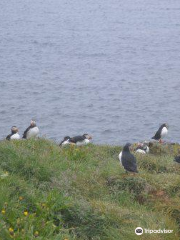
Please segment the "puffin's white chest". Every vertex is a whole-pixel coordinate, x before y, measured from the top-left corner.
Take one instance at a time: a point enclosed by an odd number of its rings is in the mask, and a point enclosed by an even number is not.
[[[119,155],[119,160],[122,165],[122,150]]]
[[[35,128],[31,128],[27,133],[27,139],[32,138],[38,137],[37,136],[39,133],[39,128],[37,127],[33,127]]]
[[[67,140],[63,142],[62,145],[63,146],[70,144],[69,140]]]
[[[85,139],[82,141],[76,142],[76,145],[79,146],[85,145],[90,143],[90,140],[89,139]]]
[[[150,151],[148,146],[147,145],[145,152],[148,153],[150,152],[148,151]]]
[[[161,132],[161,138],[163,138],[167,135],[168,131],[169,130],[165,127],[164,126]]]
[[[137,149],[136,151],[137,153],[146,154],[146,151],[141,149]]]
[[[19,133],[15,133],[17,134],[13,134],[10,138],[12,140],[19,140],[20,138],[20,137]]]

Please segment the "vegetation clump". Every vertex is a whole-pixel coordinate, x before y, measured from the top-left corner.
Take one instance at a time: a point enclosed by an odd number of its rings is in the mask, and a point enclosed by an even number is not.
[[[114,146],[99,146],[91,144],[83,147],[69,146],[62,149],[54,143],[44,139],[37,140],[17,141],[4,141],[0,142],[0,240],[7,240],[11,239],[20,240],[28,240],[32,239],[45,240],[129,240],[139,239],[134,230],[138,227],[149,229],[169,229],[174,231],[170,234],[143,234],[140,239],[159,240],[166,239],[178,240],[180,237],[180,210],[179,206],[180,190],[179,186],[180,180],[180,168],[178,164],[173,161],[173,157],[179,150],[179,146],[175,145],[169,146],[158,146],[147,155],[136,154],[139,173],[135,175],[127,174],[119,163],[118,155],[122,147]],[[164,149],[159,152],[158,147]]]

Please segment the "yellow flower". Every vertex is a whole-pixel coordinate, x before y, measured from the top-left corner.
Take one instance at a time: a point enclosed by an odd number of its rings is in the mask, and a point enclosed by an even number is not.
[[[3,214],[5,214],[6,212],[3,208],[1,212]]]
[[[37,237],[39,236],[39,232],[37,231],[35,231],[34,236]]]
[[[28,211],[24,211],[24,215],[27,216],[28,216]]]
[[[23,199],[22,195],[21,197],[20,195],[19,200],[22,201]]]
[[[14,232],[13,228],[9,228],[9,232],[12,233]]]

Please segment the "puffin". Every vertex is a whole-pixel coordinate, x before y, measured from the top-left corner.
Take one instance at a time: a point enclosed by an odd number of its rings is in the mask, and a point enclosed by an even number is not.
[[[33,120],[31,120],[30,126],[24,131],[23,136],[24,139],[36,138],[37,137],[39,133],[39,129],[36,125],[36,122]]]
[[[69,142],[73,144],[76,144],[78,146],[86,145],[90,143],[90,140],[93,138],[88,134],[86,133],[81,136],[76,136],[69,139]]]
[[[20,138],[19,131],[17,127],[15,126],[14,125],[11,129],[11,134],[9,134],[6,138],[6,140],[19,140]]]
[[[140,143],[140,145],[139,143],[135,151],[138,153],[146,154],[149,153],[149,149],[148,145],[144,143]]]
[[[130,148],[131,144],[130,143],[126,143],[126,144],[123,148],[122,152],[119,155],[119,159],[122,165],[127,172],[136,173],[138,173],[137,166],[137,162],[135,156],[130,152]]]
[[[180,155],[176,155],[178,156],[175,156],[174,161],[178,163],[180,163]]]
[[[71,144],[69,140],[72,139],[68,136],[65,136],[64,138],[59,145],[59,146],[63,146]]]
[[[159,141],[161,144],[162,142],[162,138],[163,138],[167,135],[168,131],[168,126],[165,122],[164,124],[162,124],[156,133],[152,138],[153,139]]]

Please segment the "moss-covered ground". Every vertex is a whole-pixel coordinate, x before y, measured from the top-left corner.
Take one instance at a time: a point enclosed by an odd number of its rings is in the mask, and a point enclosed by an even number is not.
[[[4,141],[0,142],[0,240],[7,240],[11,239],[22,240],[28,240],[32,239],[43,240],[101,240],[130,240],[141,239],[158,240],[165,239],[180,240],[180,166],[173,161],[174,155],[178,152],[179,146],[175,145],[162,146],[157,144],[151,148],[151,153],[146,155],[136,154],[139,173],[135,175],[126,174],[123,168],[119,165],[118,155],[122,147],[118,146],[107,146],[89,145],[82,147],[78,147],[70,146],[66,148],[61,148],[51,141],[43,139],[38,140],[16,141]],[[140,227],[148,229],[168,229],[173,230],[173,233],[167,234],[143,234],[138,237],[135,233],[135,227]]]

